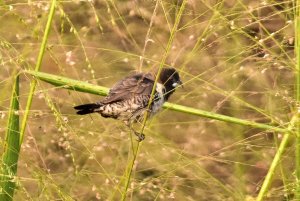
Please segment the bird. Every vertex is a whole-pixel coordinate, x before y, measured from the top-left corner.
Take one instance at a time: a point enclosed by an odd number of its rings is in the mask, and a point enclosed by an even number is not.
[[[80,105],[74,107],[78,115],[84,115],[94,113],[98,113],[103,117],[117,119],[123,121],[135,134],[139,138],[136,140],[141,141],[145,139],[145,135],[136,131],[132,127],[132,123],[141,122],[145,116],[146,111],[150,118],[161,109],[163,105],[170,97],[178,86],[182,86],[182,82],[176,69],[172,67],[163,67],[158,75],[158,71],[154,75],[150,73],[135,73],[124,78],[112,86],[107,96],[103,99],[97,102]],[[155,82],[156,76],[160,76],[158,78],[153,96],[151,97],[153,87]]]

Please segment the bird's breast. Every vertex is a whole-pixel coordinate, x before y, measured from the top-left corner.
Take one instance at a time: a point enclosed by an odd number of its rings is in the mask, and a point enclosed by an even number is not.
[[[163,84],[157,83],[156,88],[156,90],[154,98],[152,105],[151,110],[152,115],[158,112],[162,107],[165,101],[164,98],[165,88]]]

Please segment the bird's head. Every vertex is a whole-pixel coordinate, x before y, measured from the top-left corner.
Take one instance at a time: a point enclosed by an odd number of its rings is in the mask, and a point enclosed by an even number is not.
[[[180,80],[179,73],[177,72],[175,68],[163,68],[160,74],[160,75],[159,79],[160,83],[164,85],[166,89],[165,97],[166,101],[172,93],[173,93],[175,88],[182,85],[182,81]]]

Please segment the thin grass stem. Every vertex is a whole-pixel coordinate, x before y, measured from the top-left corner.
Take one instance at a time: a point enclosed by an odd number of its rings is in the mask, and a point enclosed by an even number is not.
[[[47,23],[46,25],[44,34],[40,49],[35,68],[35,71],[39,71],[40,70],[44,55],[48,38],[55,10],[56,4],[56,0],[52,0],[51,6],[48,17]],[[29,114],[32,102],[34,92],[36,87],[37,81],[35,79],[31,81],[30,85],[30,89],[28,97],[24,115],[22,122],[20,133],[20,139],[19,141],[21,147],[21,143],[22,144],[26,127]]]
[[[143,133],[146,125],[147,119],[148,119],[150,106],[153,100],[155,93],[156,87],[159,77],[164,65],[172,45],[177,29],[178,26],[187,2],[187,0],[184,0],[181,5],[175,20],[175,22],[170,34],[170,37],[167,44],[166,50],[163,56],[155,79],[150,97],[150,100],[147,107],[148,109],[145,113],[140,133]],[[131,177],[132,170],[137,156],[138,154],[140,142],[139,141],[137,147],[133,155],[133,159],[131,163],[129,164],[128,177],[126,178],[124,192],[122,195],[122,200],[125,200],[128,189],[129,184]]]
[[[267,193],[272,182],[273,177],[275,173],[275,171],[280,162],[282,158],[282,156],[286,148],[288,143],[291,136],[291,132],[287,132],[284,136],[275,155],[273,160],[271,164],[267,174],[263,182],[262,186],[256,199],[256,201],[262,201]],[[292,130],[293,129],[295,125],[294,125],[298,118],[297,116],[294,116],[291,121],[290,125],[289,125],[288,129]]]

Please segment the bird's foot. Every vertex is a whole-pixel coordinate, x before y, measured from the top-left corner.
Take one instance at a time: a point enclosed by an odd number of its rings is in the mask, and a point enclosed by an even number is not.
[[[137,137],[137,141],[140,142],[144,140],[145,139],[145,135],[143,133],[135,132],[137,131],[134,132]]]

